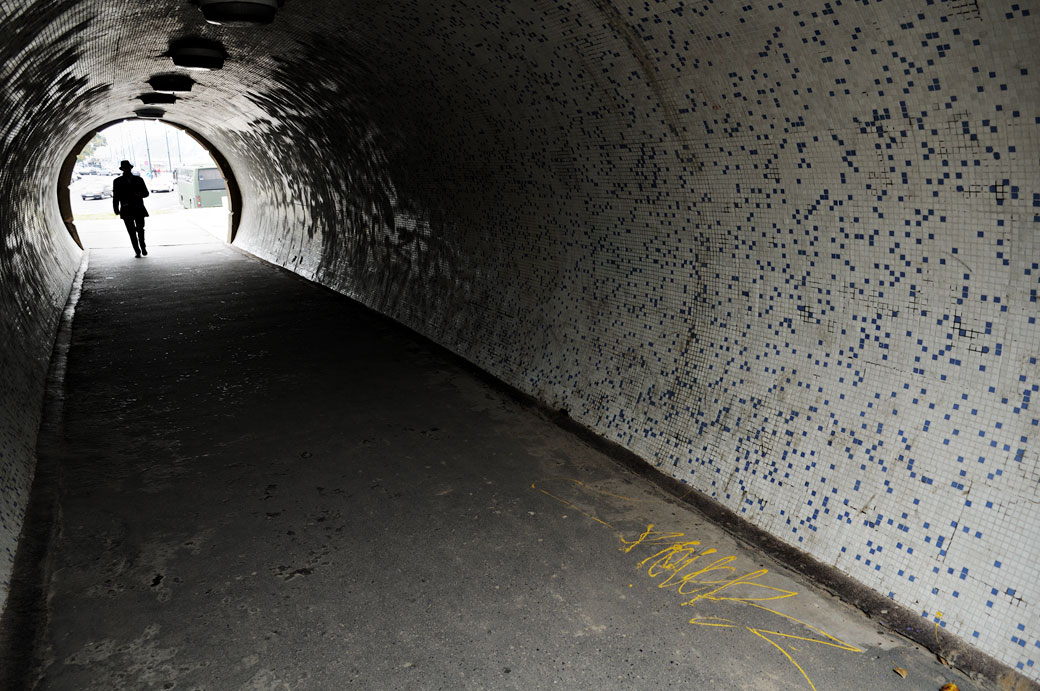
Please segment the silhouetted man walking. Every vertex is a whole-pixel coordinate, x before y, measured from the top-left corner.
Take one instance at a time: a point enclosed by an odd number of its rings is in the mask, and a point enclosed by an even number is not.
[[[126,160],[122,160],[119,167],[124,173],[113,180],[112,193],[114,212],[121,217],[130,236],[131,243],[137,258],[148,254],[145,243],[145,218],[149,215],[143,203],[143,199],[149,196],[147,185],[143,179],[132,174],[131,169],[135,166]]]

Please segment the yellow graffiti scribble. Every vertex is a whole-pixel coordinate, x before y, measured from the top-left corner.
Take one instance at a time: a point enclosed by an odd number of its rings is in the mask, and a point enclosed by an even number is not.
[[[788,620],[801,625],[817,633],[827,639],[827,641],[771,631],[765,631],[767,633],[788,638],[810,642],[832,647],[851,652],[863,652],[863,650],[839,639],[804,621],[778,611],[759,605],[748,602],[749,606],[755,607],[771,613]]]
[[[631,503],[639,503],[646,500],[641,500],[617,494],[604,490],[590,487],[582,481],[571,478],[560,477],[555,479],[575,485],[583,488],[590,492],[619,499]],[[539,489],[536,483],[532,483],[532,488]]]
[[[723,556],[697,564],[702,558],[717,554],[718,550],[711,547],[701,549],[702,543],[697,540],[684,540],[685,533],[654,530],[654,524],[649,524],[641,534],[629,540],[612,524],[580,508],[572,502],[549,492],[532,483],[531,487],[615,532],[621,543],[619,550],[627,554],[642,546],[664,547],[637,563],[636,569],[644,570],[652,580],[664,576],[657,584],[657,588],[670,588],[687,598],[680,606],[693,606],[698,603],[731,602],[762,610],[812,631],[817,637],[803,636],[744,625],[722,617],[698,616],[688,620],[691,625],[725,628],[743,628],[776,648],[799,671],[813,691],[815,686],[805,670],[785,648],[773,638],[812,643],[850,652],[863,652],[859,648],[801,620],[759,603],[795,597],[797,592],[765,584],[758,581],[769,572],[763,568],[735,576],[737,556]],[[563,479],[583,490],[628,501],[634,500],[615,494],[590,488],[578,480]],[[794,645],[788,644],[792,650],[799,651]]]
[[[679,541],[672,544],[640,562],[636,568],[647,566],[647,573],[652,579],[665,572],[672,572],[665,580],[658,584],[659,588],[675,587],[680,594],[696,596],[682,604],[689,605],[699,600],[750,602],[782,599],[793,596],[794,592],[755,582],[757,578],[769,573],[765,568],[732,579],[706,580],[701,577],[708,573],[717,572],[734,573],[736,568],[728,565],[737,560],[736,555],[719,558],[699,570],[681,573],[701,558],[718,552],[712,547],[698,552],[700,541]],[[739,585],[751,586],[771,592],[760,597],[719,595],[722,591]],[[623,551],[627,551],[644,540],[653,532],[652,525],[636,540],[631,542],[623,541],[630,546]],[[670,537],[683,537],[683,534],[669,533]],[[689,589],[690,584],[697,587]]]
[[[614,526],[598,517],[583,510],[576,505],[568,501],[537,486],[539,483],[532,483],[531,488],[536,490],[547,496],[569,507],[588,518],[609,528],[617,533],[619,537],[623,540],[620,532]],[[619,499],[632,503],[637,503],[639,500],[598,489],[588,487],[584,482],[575,479],[567,478],[558,478],[563,481],[568,482],[594,493]]]
[[[759,631],[750,627],[746,627],[748,631],[765,640],[779,650],[801,673],[813,691],[817,691],[815,686],[805,671],[791,655],[782,647],[764,635]]]
[[[863,651],[801,620],[765,606],[759,603],[795,597],[797,592],[757,582],[760,578],[768,574],[768,569],[760,569],[729,578],[737,570],[731,564],[737,560],[737,556],[727,556],[716,559],[706,566],[697,565],[696,570],[688,570],[701,558],[718,552],[713,548],[700,549],[701,541],[682,540],[685,534],[671,533],[675,541],[638,563],[637,568],[646,570],[647,575],[654,579],[669,574],[657,584],[659,588],[674,587],[679,594],[694,596],[680,604],[684,606],[692,606],[700,602],[734,602],[765,611],[804,627],[821,636],[817,638],[746,626],[744,628],[778,649],[799,671],[814,691],[815,686],[801,665],[774,637],[813,643],[851,652]],[[718,617],[694,617],[688,622],[695,625],[733,628],[737,623]],[[626,545],[653,544],[653,524],[638,538],[630,542],[621,539]],[[745,589],[743,594],[733,594],[732,589],[739,587]],[[716,578],[721,574],[727,574],[726,578]]]
[[[746,604],[752,601],[763,601],[779,599],[793,596],[797,593],[790,591],[784,591],[753,582],[754,579],[767,574],[767,570],[763,569],[751,572],[725,582],[706,592],[700,592],[688,601],[682,603],[683,606],[689,606],[700,600],[741,602]],[[748,585],[763,588],[781,593],[782,594],[759,597],[725,597],[717,595],[724,590],[739,585]],[[715,581],[697,582],[704,585],[711,585],[719,582]]]
[[[701,617],[689,620],[689,623],[704,626],[732,628],[738,625],[731,620],[718,617]],[[717,623],[719,622],[726,622],[724,623]]]
[[[653,531],[654,524],[649,524],[646,530],[636,539],[632,541],[625,540],[623,535],[619,533],[619,537],[623,545],[619,550],[628,553],[644,542],[655,543],[663,542],[684,536],[683,533]]]
[[[616,529],[611,525],[595,516],[584,511],[575,505],[543,489],[539,488],[533,483],[532,483],[531,487],[559,502],[570,507],[579,513],[599,523],[616,531]]]

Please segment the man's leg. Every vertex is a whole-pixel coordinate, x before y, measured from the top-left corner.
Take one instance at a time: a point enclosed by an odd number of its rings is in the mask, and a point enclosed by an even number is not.
[[[141,251],[143,255],[148,255],[145,242],[145,217],[141,217],[136,219],[137,225],[138,240]]]
[[[135,252],[135,256],[140,257],[141,255],[141,247],[139,246],[135,223],[135,219],[129,218],[124,218],[122,219],[130,237],[131,243]]]

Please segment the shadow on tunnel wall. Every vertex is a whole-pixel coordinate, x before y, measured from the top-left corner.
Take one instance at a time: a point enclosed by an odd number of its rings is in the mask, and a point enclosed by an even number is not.
[[[393,107],[400,101],[361,52],[316,34],[301,44],[304,54],[278,63],[272,82],[281,86],[248,96],[268,117],[252,123],[250,131],[226,133],[235,151],[251,153],[246,165],[264,181],[257,186],[256,215],[251,216],[246,247],[276,249],[278,263],[292,267],[311,266],[303,272],[319,282],[363,300],[372,307],[390,315],[420,316],[425,322],[451,304],[466,300],[472,288],[458,234],[453,232],[452,193],[439,177],[428,175],[448,157],[436,149],[421,112]],[[270,219],[291,219],[295,228],[272,227]],[[306,234],[287,243],[286,232]],[[279,213],[261,214],[263,208],[275,208]]]
[[[110,87],[90,84],[88,77],[74,75],[79,56],[76,37],[90,26],[89,18],[60,31],[53,28],[78,2],[67,0],[52,3],[35,3],[11,10],[3,25],[8,30],[0,44],[0,184],[0,313],[0,475],[4,491],[0,495],[0,601],[5,599],[16,545],[35,465],[35,442],[45,377],[58,320],[79,262],[79,252],[73,241],[61,231],[62,223],[53,191],[62,154],[51,143],[70,139],[89,122],[91,110],[104,99]]]

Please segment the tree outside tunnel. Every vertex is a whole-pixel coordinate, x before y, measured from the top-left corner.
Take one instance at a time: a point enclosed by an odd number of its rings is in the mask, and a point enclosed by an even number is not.
[[[107,145],[107,140],[104,135],[98,132],[87,143],[77,155],[77,164],[81,164],[86,161],[92,160],[98,151]]]
[[[232,191],[235,186],[229,167],[218,163],[211,151],[195,136],[187,131],[160,121],[130,118],[105,126],[81,140],[82,144],[70,153],[63,168],[63,179],[59,185],[59,198],[70,231],[85,249],[130,248],[123,223],[113,210],[112,188],[122,160],[130,161],[133,166],[132,174],[144,180],[150,193],[144,203],[149,215],[146,225],[149,246],[176,245],[197,245],[232,239],[230,218],[234,207]]]

